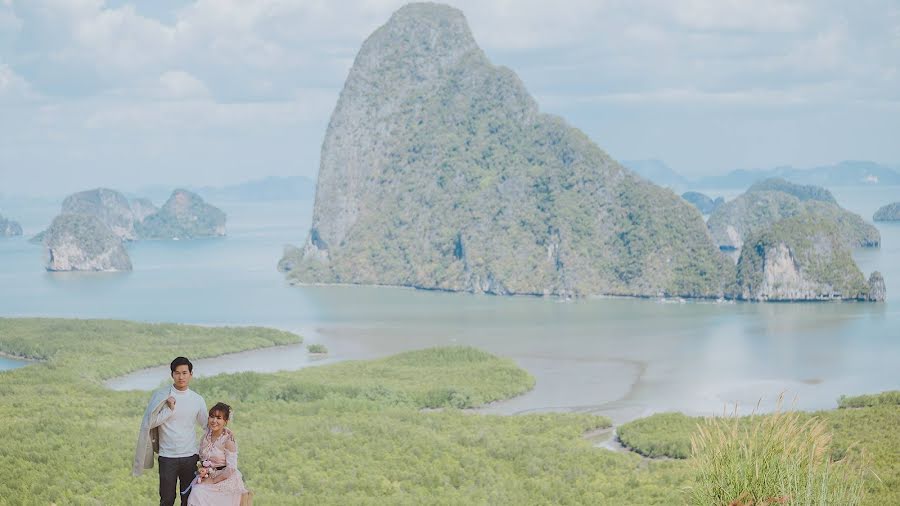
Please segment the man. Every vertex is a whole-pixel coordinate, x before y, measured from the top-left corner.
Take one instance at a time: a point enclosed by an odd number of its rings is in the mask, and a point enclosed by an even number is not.
[[[198,442],[196,437],[195,424],[205,430],[208,418],[205,401],[200,395],[189,389],[193,365],[186,357],[177,357],[169,364],[174,385],[162,388],[154,392],[143,417],[133,465],[133,475],[138,476],[146,469],[153,468],[153,452],[159,453],[159,493],[161,506],[173,506],[177,492],[186,490],[194,477],[198,460]],[[181,496],[181,504],[186,506],[190,490]]]

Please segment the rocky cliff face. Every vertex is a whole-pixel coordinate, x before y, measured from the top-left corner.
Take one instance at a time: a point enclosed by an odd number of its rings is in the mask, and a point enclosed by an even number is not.
[[[879,208],[873,216],[873,221],[900,221],[900,202],[894,202],[896,203],[889,204]]]
[[[886,288],[885,281],[881,273],[875,270],[870,276],[867,284],[868,288],[867,300],[877,302],[883,302],[886,297]]]
[[[741,299],[759,301],[836,300],[883,300],[883,281],[881,295],[875,292],[880,274],[873,274],[873,281],[868,284],[851,257],[851,253],[837,225],[829,219],[809,214],[802,214],[777,222],[767,229],[751,233],[744,245],[737,266],[737,291],[734,296]]]
[[[0,215],[0,237],[4,237],[21,236],[23,232],[22,228],[20,224],[14,221],[10,220],[6,218],[2,215]]]
[[[44,234],[44,242],[46,255],[46,270],[51,271],[128,271],[132,270],[131,262],[120,238],[111,231],[109,227],[94,215],[80,214],[81,215],[63,214],[56,217],[51,225]]]
[[[130,206],[135,224],[136,223],[140,223],[147,217],[158,212],[159,210],[149,199],[141,198],[135,198],[130,201]]]
[[[641,179],[615,162],[580,132],[558,118],[539,113],[537,106],[513,71],[492,65],[473,39],[462,13],[448,6],[415,4],[401,8],[363,44],[345,84],[324,139],[311,232],[302,249],[288,249],[280,265],[292,282],[383,284],[486,293],[581,295],[591,294],[717,296],[733,276],[733,266],[715,247],[698,212],[672,192]]]
[[[197,195],[184,189],[176,189],[158,212],[145,217],[137,226],[138,235],[142,238],[161,239],[187,239],[205,237],[225,236],[226,214],[219,209],[206,203]]]
[[[112,231],[115,235],[124,240],[133,240],[137,238],[135,231],[133,213],[127,198],[117,191],[104,188],[98,188],[73,194],[67,197],[63,202],[60,214],[77,214],[90,215],[96,217]]]
[[[711,214],[707,223],[714,240],[722,249],[741,249],[747,236],[755,231],[765,229],[781,219],[803,214],[814,214],[834,221],[838,226],[838,231],[844,242],[851,247],[876,247],[880,245],[880,234],[874,226],[865,222],[861,217],[838,206],[831,193],[821,187],[796,185],[780,179],[770,179],[753,185],[748,191],[735,199],[724,204]]]

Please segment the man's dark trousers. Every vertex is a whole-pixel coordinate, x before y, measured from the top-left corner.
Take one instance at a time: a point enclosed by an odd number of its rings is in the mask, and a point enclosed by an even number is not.
[[[188,457],[172,458],[160,456],[158,458],[160,479],[159,484],[160,506],[173,506],[177,495],[189,486],[193,479],[197,469],[196,465],[199,460],[199,455],[193,455]],[[190,491],[188,493],[181,496],[181,505],[186,505]]]

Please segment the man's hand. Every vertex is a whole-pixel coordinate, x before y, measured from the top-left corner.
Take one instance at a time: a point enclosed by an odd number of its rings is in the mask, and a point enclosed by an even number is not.
[[[174,409],[175,407],[176,400],[173,396],[169,396],[166,400],[166,403],[170,409]]]

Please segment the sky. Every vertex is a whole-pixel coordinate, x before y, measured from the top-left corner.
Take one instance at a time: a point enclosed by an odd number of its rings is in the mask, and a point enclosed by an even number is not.
[[[50,195],[103,186],[126,190],[148,185],[225,185],[267,176],[316,176],[325,129],[348,71],[362,42],[405,2],[385,0],[146,0],[0,0],[0,194]],[[493,62],[514,69],[544,111],[562,116],[618,160],[659,158],[684,175],[719,174],[738,168],[811,167],[856,158],[900,167],[900,3],[896,0],[682,0],[463,0],[446,2],[464,11],[477,42]]]

